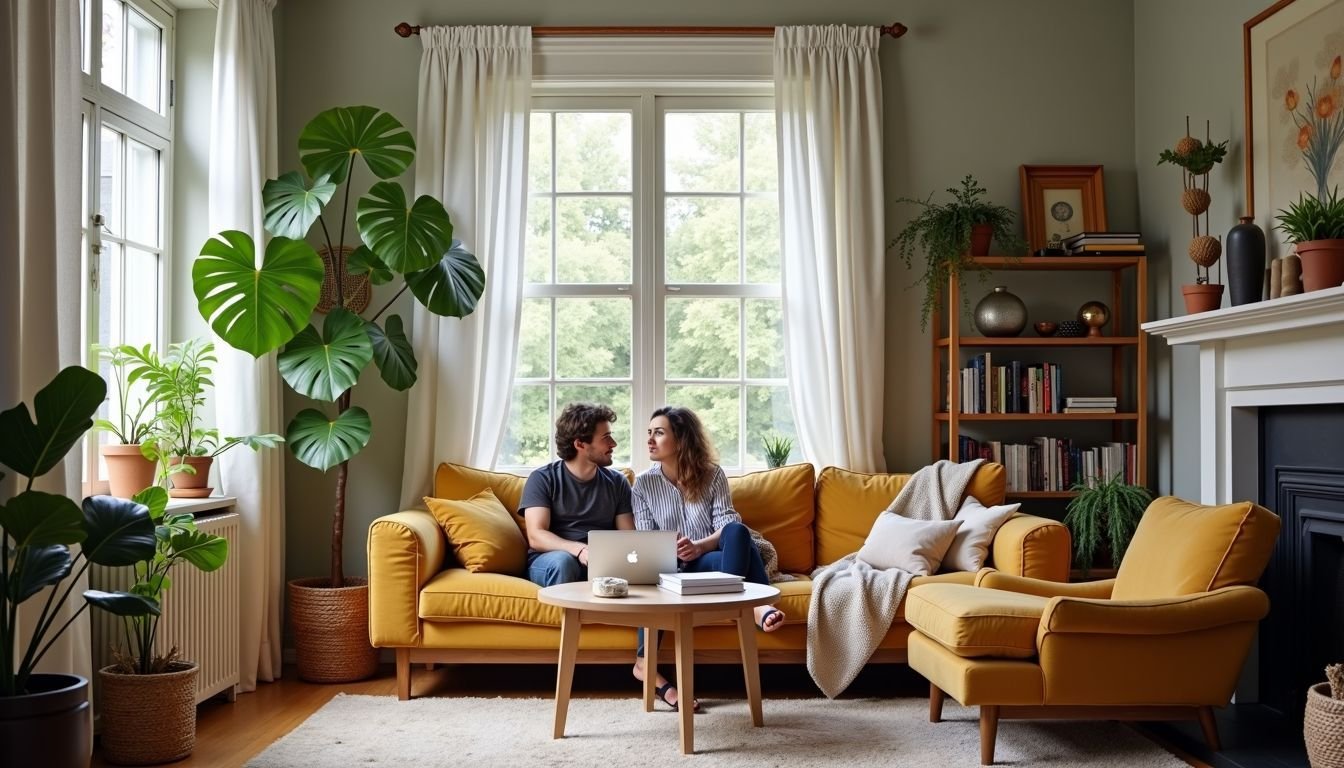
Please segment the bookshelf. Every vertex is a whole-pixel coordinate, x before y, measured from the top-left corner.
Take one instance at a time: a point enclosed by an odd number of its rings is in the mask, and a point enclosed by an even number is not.
[[[943,303],[933,316],[932,375],[933,456],[960,460],[960,440],[969,426],[982,440],[993,440],[1004,430],[1028,424],[1040,425],[1039,436],[1056,436],[1054,431],[1088,423],[1109,426],[1109,440],[1134,443],[1136,482],[1147,485],[1147,359],[1146,336],[1140,328],[1147,318],[1147,260],[1139,255],[1108,256],[1024,257],[1014,259],[999,256],[975,258],[977,264],[994,272],[1098,272],[1108,274],[1110,319],[1099,337],[1037,337],[1030,322],[1019,337],[982,337],[962,316],[962,287],[955,277],[948,283]],[[1014,354],[1045,356],[1066,350],[1081,350],[1087,366],[1106,366],[1109,370],[1110,394],[1118,398],[1117,413],[962,413],[961,377],[957,374],[968,362],[968,358],[991,351],[996,361]],[[1032,491],[1016,490],[1007,494],[1014,500],[1066,500],[1076,495],[1068,490]],[[1061,397],[1099,393],[1073,391],[1067,378],[1063,382]],[[1078,304],[1094,296],[1079,294]]]

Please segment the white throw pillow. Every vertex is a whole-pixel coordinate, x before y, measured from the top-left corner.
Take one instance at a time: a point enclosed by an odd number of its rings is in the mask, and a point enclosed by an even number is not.
[[[916,575],[929,575],[936,572],[958,529],[963,523],[959,520],[931,521],[915,520],[885,511],[879,515],[858,555],[859,559],[878,569],[898,568]]]
[[[989,547],[998,529],[1019,510],[1020,503],[986,507],[975,497],[968,495],[954,519],[963,522],[942,560],[943,571],[978,571],[987,560]]]

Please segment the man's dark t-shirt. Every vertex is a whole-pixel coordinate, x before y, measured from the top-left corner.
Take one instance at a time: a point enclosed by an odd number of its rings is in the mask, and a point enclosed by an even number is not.
[[[562,459],[532,471],[527,480],[520,501],[520,514],[530,507],[545,507],[550,509],[550,531],[567,540],[587,543],[589,530],[615,530],[617,515],[632,514],[631,485],[621,473],[605,467],[598,467],[594,476],[589,482],[581,482],[567,469]]]

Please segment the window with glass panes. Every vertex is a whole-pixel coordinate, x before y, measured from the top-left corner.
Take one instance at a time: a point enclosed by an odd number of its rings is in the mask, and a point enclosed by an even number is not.
[[[772,435],[795,437],[783,360],[776,145],[773,108],[768,98],[664,96],[648,93],[618,97],[547,97],[534,99],[529,164],[530,189],[524,295],[516,375],[506,435],[496,466],[518,471],[554,460],[553,423],[563,405],[579,400],[609,404],[617,413],[615,463],[641,469],[648,465],[645,437],[649,414],[663,403],[691,407],[701,417],[727,471],[736,472],[765,466],[763,439]]]

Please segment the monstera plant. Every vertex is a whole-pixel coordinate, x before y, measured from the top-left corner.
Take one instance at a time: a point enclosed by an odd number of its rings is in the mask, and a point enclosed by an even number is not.
[[[353,389],[364,369],[375,362],[384,382],[398,391],[412,387],[418,365],[399,314],[384,314],[407,289],[429,312],[458,318],[471,314],[484,290],[484,272],[475,257],[453,238],[453,225],[442,202],[426,194],[411,200],[397,181],[414,159],[415,144],[410,133],[391,114],[366,106],[332,108],[319,114],[300,132],[298,147],[303,173],[293,171],[266,182],[262,190],[264,226],[271,235],[258,264],[256,242],[243,231],[222,231],[205,244],[193,268],[193,285],[201,313],[224,342],[257,358],[281,347],[277,365],[285,382],[299,394],[323,404],[300,411],[287,426],[286,441],[299,461],[324,472],[336,467],[329,577],[290,582],[290,597],[301,675],[309,680],[354,680],[372,673],[376,662],[358,606],[348,609],[358,650],[311,636],[327,634],[330,622],[316,618],[309,624],[295,602],[329,598],[310,594],[323,587],[331,594],[355,588],[367,614],[367,594],[363,579],[345,579],[341,560],[348,462],[369,443],[372,427],[368,412],[353,403]],[[393,296],[367,319],[346,308],[345,274],[366,277],[374,286],[400,283]],[[335,302],[319,328],[308,323],[322,291],[326,265],[306,238],[314,233],[329,254]],[[356,201],[354,221],[360,244],[346,256],[345,240],[352,188],[360,161],[375,181]],[[318,669],[341,666],[336,657],[360,657],[330,675]],[[318,654],[333,660],[332,666],[315,662]]]

